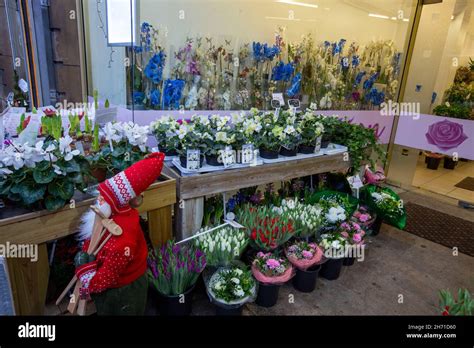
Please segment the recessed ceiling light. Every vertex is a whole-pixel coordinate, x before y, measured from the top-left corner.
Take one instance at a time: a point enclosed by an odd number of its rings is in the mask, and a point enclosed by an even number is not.
[[[371,17],[379,18],[384,19],[389,19],[390,17],[383,15],[369,13],[368,16]]]

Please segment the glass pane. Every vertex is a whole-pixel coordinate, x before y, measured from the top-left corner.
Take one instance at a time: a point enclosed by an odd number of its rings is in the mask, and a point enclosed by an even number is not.
[[[410,29],[416,0],[357,1],[353,0],[284,1],[280,0],[138,0],[137,9],[140,20],[140,43],[132,50],[114,46],[113,63],[109,66],[112,48],[107,47],[97,10],[96,2],[85,1],[90,47],[89,59],[91,84],[110,96],[114,103],[140,109],[171,110],[239,110],[253,107],[268,109],[273,98],[299,99],[304,107],[316,102],[319,109],[377,109],[383,100],[396,99],[407,34]],[[126,57],[132,65],[121,64]]]

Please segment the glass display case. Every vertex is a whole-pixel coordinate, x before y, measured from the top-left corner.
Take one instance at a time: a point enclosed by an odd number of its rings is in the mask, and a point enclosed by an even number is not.
[[[316,0],[297,1],[283,0],[247,0],[243,1],[221,0],[171,0],[101,1],[85,0],[83,4],[85,16],[85,36],[88,68],[89,94],[98,89],[100,98],[134,110],[247,110],[253,107],[264,109],[270,108],[272,99],[284,100],[299,99],[302,106],[317,105],[318,109],[337,110],[376,110],[387,99],[396,100],[409,35],[411,31],[416,0]],[[108,44],[107,36],[113,35],[114,25],[107,25],[107,12],[124,3],[130,7],[130,35],[132,43],[129,47]]]

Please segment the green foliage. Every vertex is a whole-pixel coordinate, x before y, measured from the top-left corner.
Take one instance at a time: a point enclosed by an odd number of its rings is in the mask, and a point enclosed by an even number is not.
[[[42,117],[41,121],[42,127],[42,134],[46,136],[51,136],[55,139],[58,140],[61,138],[62,134],[62,120],[60,115],[52,115],[50,116],[46,116]]]
[[[100,148],[99,131],[99,125],[97,124],[95,124],[93,134],[92,151],[95,153],[99,152]]]
[[[439,292],[440,302],[439,300],[440,309],[443,315],[453,315],[458,316],[462,315],[466,316],[469,315],[473,315],[474,311],[474,302],[468,289],[458,289],[457,300],[449,290],[440,290]]]
[[[434,115],[450,117],[461,119],[470,119],[471,117],[471,110],[468,106],[457,104],[443,104],[436,106],[433,110]]]

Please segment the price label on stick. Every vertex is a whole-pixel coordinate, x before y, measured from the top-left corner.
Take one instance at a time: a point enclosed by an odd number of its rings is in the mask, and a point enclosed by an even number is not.
[[[186,155],[187,162],[186,165],[186,169],[191,170],[195,170],[193,171],[199,170],[200,166],[200,150],[190,149],[188,149]]]
[[[253,162],[254,152],[254,148],[253,144],[246,144],[242,146],[241,155],[241,159],[242,164],[249,164]]]
[[[224,150],[224,151],[221,152],[222,161],[224,165],[224,168],[227,168],[235,164],[236,162],[234,150],[229,146],[226,146]]]

